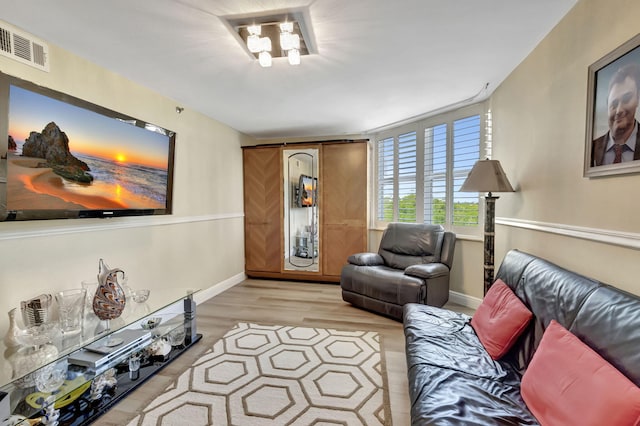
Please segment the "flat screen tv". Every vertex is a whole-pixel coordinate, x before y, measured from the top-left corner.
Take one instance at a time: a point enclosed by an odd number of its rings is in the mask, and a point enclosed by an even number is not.
[[[171,214],[175,132],[62,93],[4,74],[0,73],[0,134],[6,131],[8,144],[2,152],[0,172],[0,220],[18,220],[130,216]]]
[[[316,205],[317,191],[317,178],[316,178],[302,174],[300,174],[296,202],[297,207],[311,207]]]

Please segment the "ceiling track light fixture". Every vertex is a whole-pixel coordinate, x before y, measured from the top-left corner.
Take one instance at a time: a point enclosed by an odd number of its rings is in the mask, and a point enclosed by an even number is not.
[[[308,7],[299,7],[283,10],[261,11],[257,13],[247,13],[236,15],[221,16],[220,19],[250,57],[264,67],[271,67],[273,59],[284,58],[292,65],[299,65],[303,56],[317,54],[318,50],[316,45]]]
[[[280,23],[280,47],[286,52],[289,64],[292,65],[300,65],[300,39],[299,35],[293,32],[294,27],[293,22]]]
[[[266,51],[261,51],[259,54],[259,64],[263,67],[270,67],[272,64],[272,58],[270,53]]]
[[[272,49],[271,39],[268,37],[260,37],[262,32],[261,25],[251,25],[246,27],[249,34],[247,38],[247,47],[251,53],[258,53],[258,58],[259,62],[262,67],[270,67],[272,64],[272,58],[270,53]]]
[[[263,67],[268,67],[272,66],[272,58],[271,54],[272,46],[271,40],[268,36],[260,37],[262,31],[260,25],[251,25],[246,27],[249,34],[247,38],[247,46],[250,52],[254,53],[258,53],[259,64]],[[279,39],[280,47],[285,53],[288,59],[290,65],[300,65],[300,36],[294,32],[294,22],[279,23],[280,33]]]
[[[290,65],[299,65],[300,63],[300,53],[299,49],[291,48],[293,49],[288,50],[287,54],[288,60]]]
[[[301,37],[296,26],[294,21],[281,22],[245,25],[246,34],[245,39],[248,50],[257,57],[259,64],[263,67],[268,67],[272,66],[272,36],[276,44],[276,57],[284,57],[286,56],[290,65],[299,65],[301,61]]]
[[[235,15],[221,16],[222,21],[231,32],[249,56],[264,67],[270,67],[274,58],[287,58],[290,65],[299,65],[303,56],[318,53],[310,20],[308,7],[290,8],[285,11],[281,10]]]
[[[249,32],[249,36],[247,38],[247,46],[250,52],[255,53],[260,52],[261,43],[260,41],[261,29],[261,25],[252,25],[247,27],[247,31]]]

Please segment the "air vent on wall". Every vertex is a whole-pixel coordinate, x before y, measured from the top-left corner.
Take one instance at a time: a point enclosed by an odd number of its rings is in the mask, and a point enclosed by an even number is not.
[[[48,45],[32,35],[28,34],[5,22],[0,21],[0,55],[5,56],[47,72],[49,72],[49,50]]]

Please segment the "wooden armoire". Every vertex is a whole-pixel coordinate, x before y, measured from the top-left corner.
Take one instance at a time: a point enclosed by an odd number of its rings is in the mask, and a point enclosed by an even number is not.
[[[250,277],[275,278],[308,281],[339,282],[340,272],[349,255],[367,250],[367,140],[351,141],[336,141],[243,147],[244,203],[245,225],[245,272]],[[313,181],[313,188],[304,186],[303,177],[309,186]]]

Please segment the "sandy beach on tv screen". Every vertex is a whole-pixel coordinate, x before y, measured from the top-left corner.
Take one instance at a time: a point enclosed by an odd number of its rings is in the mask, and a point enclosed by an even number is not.
[[[13,154],[8,154],[7,161],[7,210],[37,210],[41,209],[52,210],[119,209],[126,208],[149,208],[147,200],[141,207],[142,200],[122,188],[117,188],[95,181],[89,185],[68,182],[53,172],[51,168],[37,168],[38,163],[45,161],[40,158],[25,157]]]

